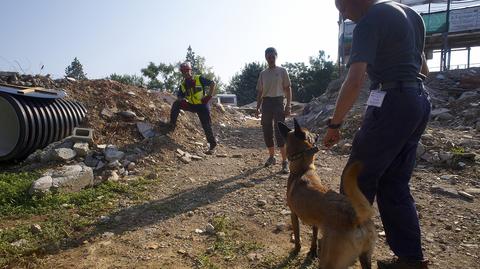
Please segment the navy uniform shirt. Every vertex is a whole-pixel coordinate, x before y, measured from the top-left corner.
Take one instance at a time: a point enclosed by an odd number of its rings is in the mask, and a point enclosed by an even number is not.
[[[419,74],[422,64],[422,53],[424,48],[425,32],[425,28],[423,20],[419,14],[407,6],[390,1],[377,3],[371,6],[363,18],[361,18],[354,29],[351,54],[348,65],[357,62],[363,62],[367,63],[367,72],[371,81],[379,82],[414,81],[421,77]]]
[[[200,76],[200,82],[204,88],[207,87],[209,87],[212,83],[213,81],[206,78],[202,76]],[[186,89],[193,88],[195,87],[195,80],[193,75],[192,78],[192,79],[189,84],[189,81],[184,81],[186,85]],[[184,98],[185,98],[185,94],[182,91],[180,86],[177,91],[177,97]]]

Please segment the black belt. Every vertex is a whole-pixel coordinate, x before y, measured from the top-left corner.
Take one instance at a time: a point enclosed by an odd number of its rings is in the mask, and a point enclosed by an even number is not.
[[[378,88],[381,90],[395,89],[402,88],[408,88],[419,89],[423,89],[423,82],[421,81],[398,81],[394,82],[388,82],[378,83]]]

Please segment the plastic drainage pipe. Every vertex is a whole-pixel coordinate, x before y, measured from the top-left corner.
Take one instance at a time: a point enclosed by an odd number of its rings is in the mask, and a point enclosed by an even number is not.
[[[0,161],[17,160],[23,159],[36,150],[43,148],[51,143],[62,139],[70,135],[75,127],[81,123],[87,112],[86,108],[79,102],[60,99],[51,99],[33,98],[7,94],[0,92]]]

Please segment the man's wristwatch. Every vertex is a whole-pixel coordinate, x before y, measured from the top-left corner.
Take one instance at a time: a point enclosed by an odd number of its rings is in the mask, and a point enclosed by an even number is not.
[[[329,118],[327,121],[327,127],[331,129],[339,129],[341,127],[342,123],[334,124],[331,123],[332,119],[333,118]]]

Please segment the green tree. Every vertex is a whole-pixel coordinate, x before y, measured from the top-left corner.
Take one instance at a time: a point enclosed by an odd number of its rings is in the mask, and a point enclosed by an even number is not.
[[[140,76],[134,75],[126,75],[128,74],[120,75],[119,75],[115,73],[113,74],[112,74],[107,78],[127,85],[130,85],[138,87],[144,87],[145,85],[144,78]]]
[[[310,57],[310,63],[308,66],[303,63],[287,63],[282,66],[287,69],[292,83],[293,100],[301,102],[308,102],[313,98],[319,96],[324,93],[329,83],[338,77],[338,70],[335,64],[326,57],[324,51],[320,51],[317,57]]]
[[[147,88],[152,89],[162,89],[171,92],[175,91],[183,80],[181,73],[179,71],[180,62],[173,64],[159,63],[158,65],[152,62],[150,62],[146,68],[141,69],[142,75],[149,79],[147,84]],[[209,79],[214,80],[217,86],[217,92],[222,92],[223,88],[220,78],[214,73],[212,68],[207,66],[205,58],[195,54],[190,45],[186,53],[185,61],[189,61],[192,65],[192,70],[194,74],[200,74]]]
[[[74,78],[78,80],[83,80],[87,79],[86,75],[83,70],[83,67],[79,60],[75,57],[71,64],[65,69],[65,75],[68,77]]]
[[[256,87],[259,75],[262,70],[266,68],[266,65],[254,62],[245,65],[243,69],[238,73],[233,76],[229,84],[226,89],[227,92],[232,93],[237,95],[237,100],[239,106],[244,105],[256,101],[256,97],[257,93]]]
[[[225,92],[224,84],[221,81],[220,77],[215,74],[212,67],[207,66],[205,58],[196,54],[191,47],[190,45],[187,49],[187,53],[185,58],[185,62],[186,61],[190,62],[192,66],[192,70],[194,74],[200,74],[205,77],[211,80],[215,81],[217,90],[218,93]]]

